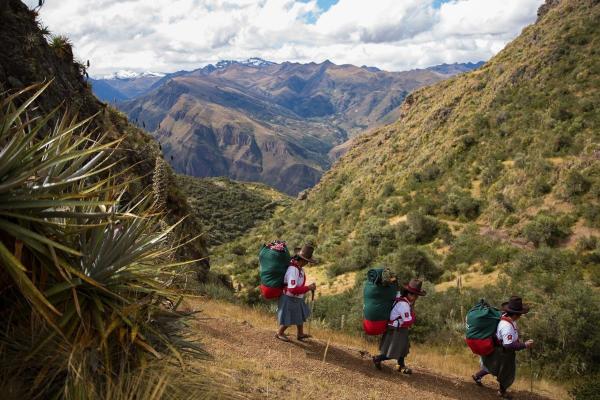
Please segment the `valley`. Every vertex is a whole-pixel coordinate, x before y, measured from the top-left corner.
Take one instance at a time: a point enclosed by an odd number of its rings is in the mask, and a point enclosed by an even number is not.
[[[385,72],[376,68],[334,64],[330,62],[302,64],[286,62],[279,64],[258,59],[243,61],[224,61],[189,72],[183,71],[168,75],[147,74],[128,78],[126,73],[92,83],[98,90],[107,85],[119,92],[117,105],[138,125],[151,132],[161,145],[166,158],[177,172],[197,177],[226,176],[236,180],[261,182],[291,195],[313,186],[344,152],[346,142],[361,132],[396,120],[399,115],[399,107],[408,93],[420,87],[481,66],[483,63],[446,65],[404,72]]]

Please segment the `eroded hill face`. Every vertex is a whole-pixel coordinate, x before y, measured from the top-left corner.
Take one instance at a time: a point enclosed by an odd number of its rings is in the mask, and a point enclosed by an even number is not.
[[[315,184],[341,152],[331,150],[363,130],[390,122],[398,118],[400,104],[407,94],[416,88],[436,82],[458,72],[475,68],[475,64],[450,66],[439,71],[419,70],[397,73],[384,72],[372,68],[343,65],[339,66],[327,61],[321,64],[273,63],[254,65],[231,62],[218,68],[211,66],[191,72],[168,76],[150,92],[137,99],[119,105],[132,119],[153,132],[176,171],[195,176],[226,176],[239,180],[260,181],[289,194],[294,194]]]

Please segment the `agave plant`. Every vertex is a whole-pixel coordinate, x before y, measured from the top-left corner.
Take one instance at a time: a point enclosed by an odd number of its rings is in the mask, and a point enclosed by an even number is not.
[[[57,55],[61,58],[72,58],[72,44],[68,37],[61,35],[52,36],[49,43],[50,47],[54,49]]]
[[[67,112],[60,116],[57,109],[39,117],[32,106],[49,84],[29,88],[0,100],[0,292],[0,367],[12,370],[29,389],[28,396],[42,398],[50,397],[81,398],[82,391],[94,398],[97,389],[109,385],[119,371],[130,370],[145,363],[147,358],[171,355],[182,361],[181,350],[200,352],[199,348],[181,336],[183,314],[163,306],[172,295],[163,283],[173,270],[187,262],[173,263],[171,256],[175,248],[166,238],[174,228],[163,223],[159,210],[153,208],[150,189],[125,202],[130,170],[119,169],[120,161],[115,159],[114,152],[121,140],[107,141],[103,135],[89,128],[93,117],[79,121]],[[34,91],[33,95],[23,100],[24,96]]]

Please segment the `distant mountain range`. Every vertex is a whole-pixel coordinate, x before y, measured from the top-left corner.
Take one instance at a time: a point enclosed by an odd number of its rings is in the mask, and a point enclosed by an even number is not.
[[[162,146],[164,154],[178,172],[195,176],[227,176],[233,179],[262,182],[292,195],[315,184],[336,158],[344,153],[347,141],[361,132],[397,120],[399,116],[399,107],[407,94],[416,89],[478,67],[484,63],[455,64],[402,72],[385,72],[374,67],[333,64],[329,61],[305,64],[286,62],[280,64],[255,58],[242,61],[225,60],[191,71],[181,71],[169,74],[119,73],[91,82],[97,95],[106,101],[113,102],[133,120],[153,133]]]

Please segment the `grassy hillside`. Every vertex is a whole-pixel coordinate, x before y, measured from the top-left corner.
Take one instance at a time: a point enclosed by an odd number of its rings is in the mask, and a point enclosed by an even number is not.
[[[413,92],[404,102],[399,121],[355,140],[352,148],[303,200],[231,246],[253,246],[275,237],[285,238],[294,245],[310,239],[318,245],[317,253],[333,276],[379,264],[390,266],[406,280],[412,275],[423,276],[432,295],[423,300],[423,319],[415,334],[425,341],[445,337],[459,345],[462,332],[461,322],[465,310],[481,295],[498,302],[512,293],[520,293],[534,304],[535,316],[523,322],[524,329],[541,343],[536,358],[546,373],[572,376],[596,374],[600,365],[600,337],[592,326],[600,315],[600,56],[600,5],[597,1],[567,0],[547,9],[537,23],[524,29],[521,35],[480,69]],[[350,308],[354,319],[353,329],[359,329],[361,294],[360,281],[353,290],[328,299],[322,315]],[[231,254],[229,245],[218,249],[218,264],[227,267],[250,287],[256,283],[255,267]]]
[[[226,178],[197,178],[184,175],[177,175],[175,180],[177,185],[186,196],[195,216],[200,220],[205,230],[207,243],[211,245],[223,244],[242,235],[262,222],[270,218],[278,207],[291,205],[291,199],[285,195],[263,184],[255,183],[236,182]]]

